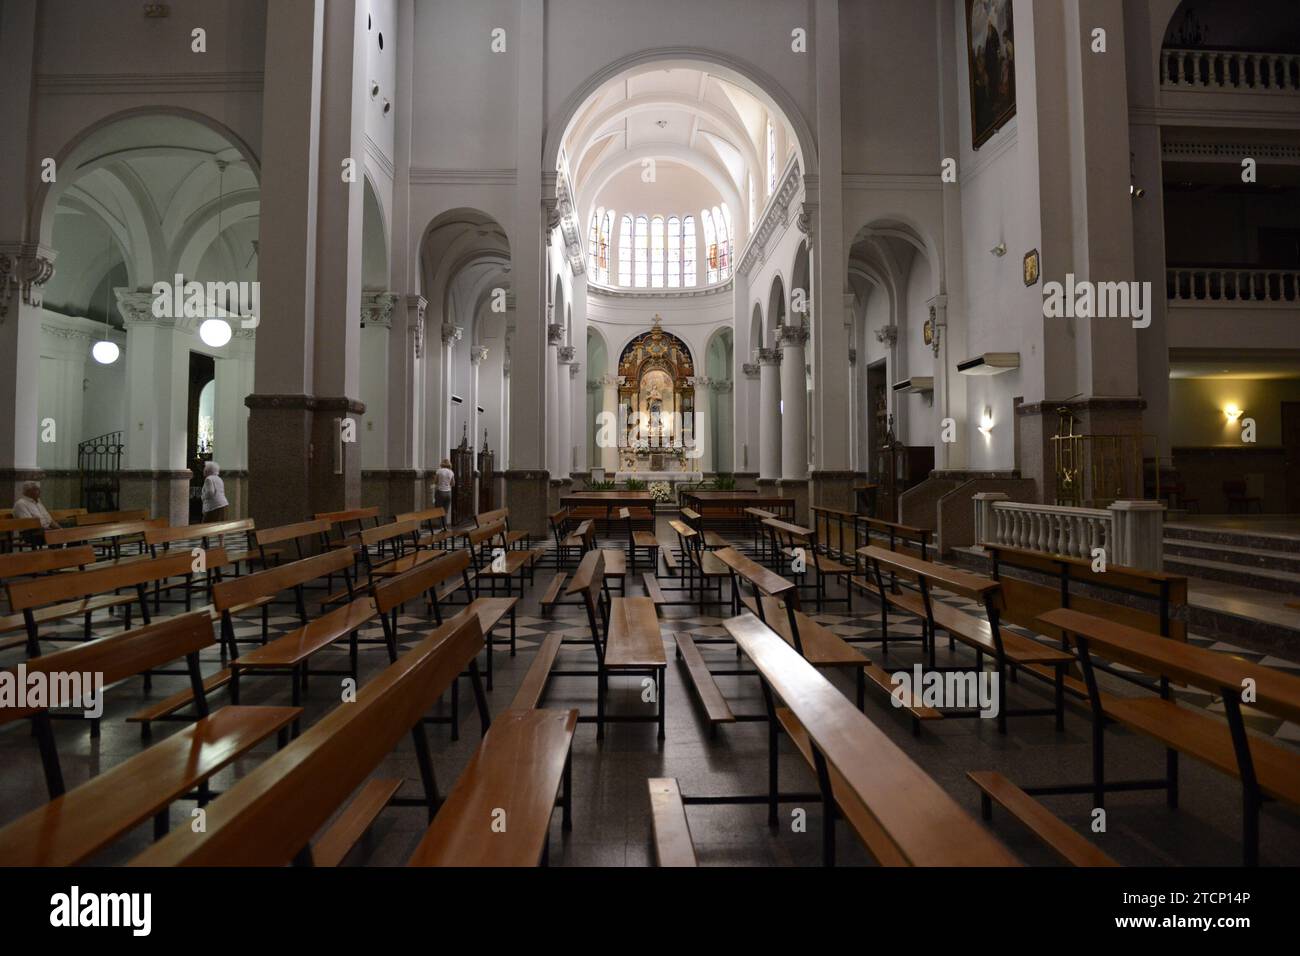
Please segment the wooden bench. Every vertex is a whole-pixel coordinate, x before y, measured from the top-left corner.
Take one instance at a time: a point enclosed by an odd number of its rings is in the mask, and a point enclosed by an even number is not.
[[[1205,648],[1174,641],[1072,609],[1056,609],[1041,616],[1044,623],[1062,630],[1078,650],[1093,719],[1093,781],[1085,792],[1092,792],[1095,807],[1103,807],[1106,790],[1147,788],[1106,782],[1104,771],[1104,729],[1107,718],[1163,743],[1168,753],[1181,752],[1241,781],[1243,794],[1243,851],[1246,865],[1258,864],[1259,810],[1265,796],[1300,807],[1300,755],[1259,736],[1249,734],[1242,714],[1244,690],[1251,687],[1254,698],[1245,700],[1249,707],[1292,722],[1300,722],[1300,677]],[[1099,656],[1159,678],[1159,695],[1124,699],[1099,692],[1093,657]],[[1221,697],[1227,724],[1204,713],[1180,706],[1170,695],[1169,682],[1180,682]],[[1177,761],[1166,759],[1166,779],[1152,786],[1166,789],[1170,806],[1177,805]],[[1066,792],[1061,787],[1039,792]]]
[[[584,554],[594,546],[594,523],[590,518],[580,522],[572,532],[566,532],[556,527],[557,545],[557,554],[566,555],[575,550],[580,554]],[[543,613],[549,613],[560,601],[562,590],[568,578],[568,572],[558,569],[545,589],[539,603]],[[557,568],[567,563],[567,559],[557,557]]]
[[[251,535],[251,546],[257,550],[256,560],[251,556],[247,559],[250,569],[254,560],[265,569],[281,561],[285,553],[287,542],[293,545],[293,559],[300,560],[308,556],[308,550],[304,548],[303,542],[319,543],[322,548],[328,549],[330,522],[323,519],[315,519],[266,529],[255,529]]]
[[[891,551],[899,551],[919,557],[923,560],[929,560],[929,550],[934,531],[857,514],[855,518],[855,533],[864,546],[872,545],[873,539]]]
[[[748,612],[723,623],[745,655],[754,663],[767,687],[771,724],[784,728],[814,770],[823,803],[823,859],[832,865],[835,858],[834,822],[837,808],[876,860],[885,865],[954,866],[1011,866],[1019,863],[1000,841],[973,819],[931,778],[788,643],[755,616]],[[777,742],[773,734],[769,739],[769,822],[775,824],[777,812]]]
[[[36,545],[40,544],[41,520],[37,518],[18,519],[10,517],[0,518],[0,553],[7,554],[25,543]]]
[[[660,546],[654,531],[634,530],[633,525],[632,512],[625,507],[618,510],[617,515],[618,519],[624,522],[627,538],[627,546],[631,561],[631,569],[633,574],[637,574],[637,558],[638,552],[645,551],[650,567],[657,570],[658,566],[658,554]]]
[[[525,549],[530,549],[531,535],[526,531],[511,531],[509,527],[509,508],[501,508],[475,515],[475,527],[482,528],[499,523],[505,525],[504,538],[504,547],[511,549],[520,546]]]
[[[712,551],[704,549],[702,535],[689,525],[673,518],[668,524],[677,536],[680,550],[686,563],[687,574],[685,587],[663,589],[669,591],[686,591],[689,599],[681,603],[702,606],[725,603],[722,597],[723,582],[729,579],[731,573]],[[716,599],[712,600],[708,597],[710,593],[716,593]]]
[[[425,595],[431,611],[439,625],[443,620],[441,593],[445,595],[448,582],[462,581],[468,590],[468,576],[471,560],[468,552],[461,550],[443,555],[373,587],[377,609],[381,616],[390,657],[395,660],[397,609],[405,602],[421,595]],[[511,658],[517,653],[517,634],[516,615],[519,598],[514,596],[500,597],[475,597],[459,613],[467,611],[478,616],[485,641],[487,689],[493,690],[494,629],[509,615],[509,647]]]
[[[700,535],[703,547],[708,550],[731,546],[730,542],[719,534],[713,531],[704,529],[702,516],[692,508],[683,507],[679,510],[683,520]]]
[[[422,550],[418,544],[421,528],[419,521],[413,519],[385,524],[362,530],[349,536],[349,543],[357,545],[357,580],[364,574],[370,586],[383,578],[401,574],[435,557],[440,552],[432,550]],[[351,582],[347,581],[345,589],[332,592],[319,600],[322,608],[351,600]]]
[[[852,613],[852,583],[850,579],[855,571],[855,567],[821,553],[813,529],[805,528],[770,517],[761,523],[770,530],[775,544],[774,552],[778,555],[778,570],[782,569],[780,557],[787,558],[792,573],[802,575],[811,570],[814,577],[813,587],[817,610],[821,610],[824,603],[846,603],[847,612]],[[845,590],[845,598],[827,597],[826,582],[827,577],[841,580]]]
[[[648,784],[656,861],[656,865],[662,867],[697,867],[698,862],[678,783],[675,778],[648,778]]]
[[[8,554],[0,554],[0,586],[9,581],[86,567],[94,562],[94,551],[89,545],[64,549],[39,549]],[[26,630],[26,623],[23,613],[9,613],[0,617],[0,635]],[[25,634],[6,638],[0,636],[0,651],[27,644],[27,638]],[[38,623],[63,617],[63,612],[49,609],[39,609],[33,613]]]
[[[90,640],[91,616],[95,610],[125,606],[124,626],[130,629],[132,609],[138,604],[143,623],[150,623],[147,589],[149,584],[177,576],[191,577],[194,559],[188,552],[159,558],[129,561],[95,570],[68,572],[10,582],[6,586],[11,610],[22,613],[26,630],[28,654],[33,658],[40,654],[39,624],[75,616],[84,617],[83,639]],[[223,548],[205,551],[205,559],[212,567],[219,567],[228,562]],[[128,589],[133,593],[117,594],[117,589]]]
[[[89,513],[84,511],[79,514],[74,515],[74,524],[78,527],[128,522],[146,521],[151,518],[147,509],[135,509],[109,512],[103,512]]]
[[[157,519],[106,523],[48,530],[44,534],[45,542],[48,547],[66,547],[71,545],[86,544],[103,548],[115,557],[121,557],[121,547],[124,541],[133,541],[138,544],[140,553],[144,551],[143,536],[148,530],[169,527],[166,518]]]
[[[1079,867],[1118,866],[1115,861],[1057,817],[1040,802],[1022,790],[1001,774],[993,771],[967,772],[967,776],[981,792],[981,817],[988,822],[992,817],[992,805],[995,801],[1031,831],[1034,836],[1066,863]]]
[[[446,509],[439,507],[397,514],[394,520],[398,522],[415,521],[419,523],[420,529],[415,541],[417,548],[445,548],[455,539],[455,532],[448,527]]]
[[[856,549],[860,546],[857,521],[860,516],[855,513],[819,506],[812,506],[813,528],[817,540],[826,553],[842,561],[854,561]]]
[[[533,583],[536,562],[545,551],[541,547],[527,550],[509,548],[507,542],[508,530],[504,520],[472,530],[467,535],[468,550],[472,558],[474,570],[475,598],[481,595],[483,582],[487,581],[493,594],[497,591],[498,583],[503,584],[507,595],[511,594],[517,574],[520,596],[524,594],[525,587]],[[490,550],[490,556],[484,553]]]
[[[891,605],[921,618],[929,649],[929,670],[936,670],[935,657],[936,633],[941,629],[976,652],[976,671],[982,671],[985,654],[993,658],[999,684],[1000,698],[997,719],[999,732],[1005,733],[1007,717],[1054,715],[1057,729],[1064,730],[1064,675],[1073,662],[1073,655],[1001,627],[1001,585],[996,581],[894,551],[868,545],[857,552],[873,568],[882,615],[882,642],[887,639],[887,610]],[[1045,665],[1053,669],[1054,704],[1052,708],[1009,708],[1005,702],[1009,669],[1033,664]],[[932,593],[936,587],[982,605],[985,616],[981,619],[937,600]],[[885,584],[883,571],[915,582],[916,590],[890,590]],[[968,708],[960,711],[944,710],[947,716],[978,716],[980,711]]]
[[[594,676],[597,680],[597,714],[593,717],[579,717],[584,721],[594,720],[597,724],[597,738],[603,739],[605,722],[655,722],[658,726],[658,738],[663,741],[665,734],[665,675],[667,662],[664,653],[656,604],[648,597],[610,598],[604,571],[606,551],[596,550],[585,555],[570,590],[580,590],[586,610],[597,667],[596,671],[551,670],[551,676]],[[654,715],[629,714],[611,715],[606,714],[607,681],[611,675],[652,677],[654,681],[656,711]]]
[[[170,805],[197,788],[200,806],[209,798],[206,780],[267,738],[282,731],[300,713],[295,708],[227,706],[210,713],[200,695],[196,723],[69,791],[65,791],[46,708],[0,708],[0,724],[25,717],[33,720],[51,800],[0,830],[0,864],[11,866],[63,866],[82,863],[152,816],[156,838],[167,831]],[[209,615],[197,611],[50,654],[27,663],[28,673],[101,673],[106,686],[185,657],[192,686],[200,681],[198,653],[214,643]]]
[[[569,754],[576,715],[571,711],[506,711],[491,724],[473,758],[434,817],[439,801],[427,740],[420,719],[466,666],[477,676],[477,656],[484,646],[476,615],[463,613],[438,628],[359,690],[356,702],[337,707],[286,748],[260,765],[209,806],[206,831],[177,830],[131,862],[133,866],[210,865],[274,866],[336,862],[347,837],[364,830],[385,805],[422,805],[433,820],[410,863],[423,865],[535,865],[544,859],[551,816],[559,798],[566,829],[570,826]],[[371,790],[386,791],[389,785],[363,784],[407,732],[412,735],[424,790],[423,798],[367,799],[369,814],[345,814],[311,846],[311,842],[349,796],[362,787],[359,801]],[[504,810],[508,824],[503,833],[491,831],[495,809]]]

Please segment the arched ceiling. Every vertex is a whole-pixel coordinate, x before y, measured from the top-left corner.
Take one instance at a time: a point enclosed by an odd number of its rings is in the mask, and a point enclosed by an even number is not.
[[[627,72],[604,83],[576,113],[563,141],[562,157],[576,196],[574,205],[584,230],[594,208],[603,204],[601,193],[620,171],[650,160],[688,167],[704,179],[731,208],[740,238],[747,238],[752,228],[748,220],[748,177],[753,174],[760,210],[766,201],[766,126],[769,116],[766,105],[748,91],[702,68],[678,67],[667,69],[649,64]],[[772,122],[779,131],[778,169],[784,167],[796,138],[784,116],[772,115]],[[659,206],[664,212],[685,211],[698,196],[664,196]]]

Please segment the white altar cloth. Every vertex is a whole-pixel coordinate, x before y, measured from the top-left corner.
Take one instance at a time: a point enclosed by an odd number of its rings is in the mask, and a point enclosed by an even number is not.
[[[618,471],[615,475],[616,481],[626,481],[630,479],[645,481],[667,481],[671,483],[698,482],[703,480],[703,473],[698,471]]]

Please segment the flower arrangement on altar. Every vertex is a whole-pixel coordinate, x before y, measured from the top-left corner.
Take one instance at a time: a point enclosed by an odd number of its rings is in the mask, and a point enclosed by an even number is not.
[[[654,481],[649,483],[648,490],[656,502],[661,503],[667,503],[671,502],[673,497],[671,485],[666,481]]]

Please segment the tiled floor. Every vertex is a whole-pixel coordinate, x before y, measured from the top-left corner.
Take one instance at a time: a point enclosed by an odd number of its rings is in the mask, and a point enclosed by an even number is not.
[[[570,866],[640,866],[652,863],[647,777],[676,776],[685,794],[763,793],[766,789],[767,731],[763,723],[728,724],[711,737],[680,664],[673,659],[673,632],[719,637],[725,608],[664,607],[660,615],[668,660],[666,741],[658,742],[653,724],[612,724],[599,745],[592,724],[580,724],[574,744],[574,829],[562,834],[557,813],[552,831],[551,864]],[[1051,717],[1013,718],[1004,737],[990,720],[954,719],[927,723],[918,735],[882,692],[868,688],[866,711],[874,722],[976,816],[980,801],[964,775],[970,770],[997,769],[1024,786],[1089,779],[1091,726],[1082,707],[1068,705],[1065,732],[1055,732]],[[1106,833],[1089,833],[1091,800],[1086,796],[1046,797],[1050,807],[1122,863],[1131,865],[1236,864],[1240,862],[1240,789],[1232,779],[1183,757],[1180,808],[1171,810],[1158,790],[1108,796]],[[783,806],[780,829],[769,830],[763,807],[691,806],[687,813],[701,860],[706,865],[814,865],[820,861],[820,809],[810,802],[805,832],[793,832],[793,806]],[[140,731],[123,720],[146,700],[139,678],[110,689],[100,738],[92,738],[83,721],[58,721],[55,733],[69,786],[140,751]],[[490,706],[498,711],[509,703],[543,635],[556,629],[585,635],[585,616],[574,606],[543,616],[536,603],[550,574],[542,572],[518,611],[518,656],[497,650]],[[45,801],[36,743],[22,722],[0,730],[0,824]],[[377,865],[398,865],[410,855],[426,823],[422,809],[389,808],[349,862]],[[1164,771],[1164,754],[1155,743],[1112,727],[1106,732],[1108,778],[1157,777]],[[470,757],[479,735],[472,697],[462,684],[460,741],[451,742],[447,726],[430,729],[437,775],[444,792]],[[1271,802],[1262,815],[1262,861],[1267,864],[1300,864],[1300,816]],[[879,616],[874,602],[856,597],[850,614],[841,602],[814,616],[850,640],[879,635]],[[594,711],[595,690],[592,678],[553,679],[544,706]],[[1027,863],[1050,864],[1055,861],[1004,814],[997,812],[991,826]],[[762,711],[760,687],[753,677],[721,677],[718,682],[737,713]],[[305,698],[308,724],[337,704],[339,677],[314,677]],[[288,703],[287,679],[253,678],[243,684],[243,703]],[[780,762],[782,790],[809,791],[816,783],[796,753],[784,743]],[[610,712],[646,712],[637,678],[612,679]],[[418,773],[409,742],[404,741],[380,771],[405,777],[407,793],[418,793]],[[1016,706],[1049,705],[1048,685],[1027,678],[1011,685],[1006,697]],[[1254,714],[1251,729],[1300,747],[1300,727]],[[150,842],[147,824],[104,854],[99,863],[127,860]],[[215,789],[223,789],[274,750],[269,742],[214,779]],[[837,849],[840,864],[869,864],[869,857],[842,826]],[[384,668],[387,659],[381,645],[362,645],[362,682]],[[892,643],[888,663],[906,665],[921,659],[915,646]],[[567,645],[558,666],[591,664],[591,649]],[[706,660],[735,663],[734,647],[702,644]],[[431,625],[412,615],[400,621],[408,645]],[[346,666],[346,652],[330,650],[314,660],[322,671]],[[157,678],[149,700],[165,696],[183,685],[183,678]],[[272,615],[272,629],[292,628],[297,621],[287,603]],[[1207,695],[1179,692],[1185,703],[1214,712],[1220,705]],[[1196,642],[1258,661],[1262,656],[1197,635]],[[974,662],[960,646],[952,657],[941,638],[938,661]],[[1138,691],[1125,682],[1105,677],[1106,689],[1123,695]],[[174,826],[188,821],[191,804],[177,803],[172,812]],[[891,624],[891,638],[920,633],[917,625]],[[255,641],[261,626],[251,617],[238,634]],[[220,666],[216,648],[203,654],[205,673]],[[859,644],[872,660],[882,660],[878,643]],[[1297,670],[1293,662],[1265,656],[1264,664]],[[0,655],[0,667],[17,662],[19,651]],[[833,678],[851,698],[854,689],[843,675]],[[111,634],[118,626],[105,617],[98,631]],[[166,734],[179,725],[165,724],[156,733]],[[641,593],[629,575],[629,594]],[[661,541],[672,536],[665,524]]]

